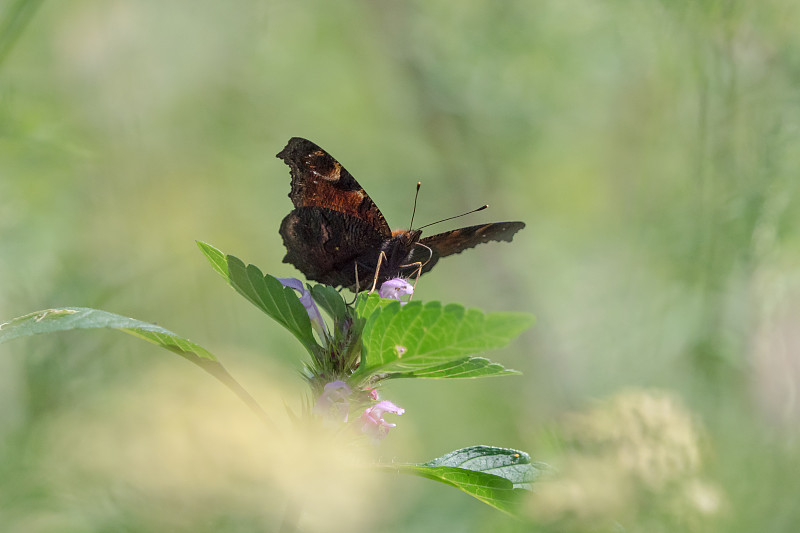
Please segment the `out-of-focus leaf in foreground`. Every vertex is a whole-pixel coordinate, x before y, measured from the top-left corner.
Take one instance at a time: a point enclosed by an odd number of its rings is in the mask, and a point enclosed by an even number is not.
[[[160,326],[97,309],[77,307],[66,307],[39,311],[15,318],[8,322],[0,324],[0,344],[21,337],[77,329],[108,328],[116,329],[148,341],[196,362],[197,358],[216,362],[215,357],[204,348]]]
[[[0,325],[0,343],[23,337],[79,329],[112,328],[145,340],[179,355],[198,365],[226,386],[252,409],[268,426],[273,427],[271,422],[264,411],[218,361],[214,355],[199,345],[164,328],[154,324],[95,309],[79,307],[64,307],[39,311],[15,318]]]

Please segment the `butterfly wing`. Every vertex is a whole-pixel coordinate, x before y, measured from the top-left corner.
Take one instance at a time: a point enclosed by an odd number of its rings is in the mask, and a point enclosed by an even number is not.
[[[502,222],[485,224],[466,227],[442,233],[421,239],[420,243],[429,248],[430,252],[421,246],[417,246],[412,254],[412,260],[424,262],[422,273],[430,271],[440,258],[461,252],[467,249],[475,247],[479,244],[494,241],[502,241],[511,242],[515,233],[526,226],[523,222],[515,221],[513,222]]]
[[[310,279],[334,286],[353,287],[356,283],[355,267],[359,265],[359,284],[372,277],[382,243],[392,238],[392,232],[381,212],[362,187],[340,163],[314,143],[295,136],[277,156],[290,167],[291,185],[289,196],[296,208],[282,221],[280,232],[287,250],[284,262],[291,263]]]
[[[280,232],[287,250],[284,262],[292,264],[309,279],[333,286],[353,287],[356,282],[355,265],[359,265],[359,284],[371,283],[383,237],[377,230],[361,219],[333,210],[315,206],[297,208],[287,215],[282,222]]]
[[[290,167],[291,181],[291,189],[289,196],[296,208],[316,206],[336,211],[363,221],[385,238],[390,238],[392,233],[390,228],[382,214],[366,192],[346,169],[330,155],[313,142],[297,137],[290,139],[286,146],[277,156]]]

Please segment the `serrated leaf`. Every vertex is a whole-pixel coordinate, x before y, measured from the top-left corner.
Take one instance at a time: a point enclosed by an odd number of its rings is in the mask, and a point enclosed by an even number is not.
[[[355,313],[357,317],[366,319],[375,311],[393,303],[397,303],[397,301],[392,299],[383,299],[376,293],[372,293],[360,292],[356,298]]]
[[[226,256],[229,282],[237,291],[252,303],[291,332],[305,347],[312,355],[319,347],[314,338],[308,313],[294,290],[281,284],[279,280],[267,274],[263,274],[255,265],[245,265],[239,258],[230,255]]]
[[[432,467],[452,467],[494,475],[502,478],[512,483],[513,487],[530,490],[532,484],[546,466],[540,463],[531,463],[530,456],[525,452],[513,449],[479,445],[456,450],[417,466]]]
[[[294,289],[285,287],[273,276],[263,274],[255,265],[247,265],[235,256],[227,255],[209,244],[197,240],[198,246],[216,271],[239,293],[291,332],[305,347],[313,355],[319,347],[314,338],[309,317]]]
[[[363,335],[364,354],[359,372],[364,374],[387,373],[415,373],[431,370],[489,349],[502,347],[532,324],[533,316],[520,313],[485,313],[475,309],[467,309],[457,304],[442,305],[438,302],[421,303],[412,301],[403,307],[396,301],[374,311],[368,318]]]
[[[224,253],[207,243],[200,241],[196,241],[196,243],[202,252],[209,261],[216,272],[220,274],[223,278],[228,279],[228,270],[227,261]]]
[[[337,321],[344,319],[346,312],[346,306],[344,301],[339,292],[331,286],[318,284],[311,287],[310,292],[315,302],[327,312],[330,317]]]
[[[402,373],[393,373],[388,376],[390,378],[418,378],[441,379],[445,378],[454,379],[461,379],[485,377],[508,375],[521,375],[519,371],[505,368],[500,364],[481,357],[469,357],[448,362],[441,365],[410,372]]]
[[[0,325],[0,344],[21,337],[77,329],[106,328],[116,329],[143,339],[190,359],[198,358],[216,361],[215,357],[204,348],[157,325],[96,309],[77,307],[66,307],[62,308],[42,310],[19,317]]]
[[[198,240],[197,245],[217,272],[239,293],[285,328],[300,341],[309,353],[314,354],[319,347],[311,330],[311,321],[296,292],[288,287],[284,287],[278,279],[268,274],[263,274],[256,265],[245,265],[243,261],[237,257],[224,254],[209,244]]]
[[[446,455],[423,464],[408,464],[379,465],[380,469],[410,474],[440,482],[453,486],[502,511],[512,513],[520,497],[530,491],[531,485],[548,466],[541,463],[532,463],[528,454],[518,450],[485,446],[475,446],[450,452]]]

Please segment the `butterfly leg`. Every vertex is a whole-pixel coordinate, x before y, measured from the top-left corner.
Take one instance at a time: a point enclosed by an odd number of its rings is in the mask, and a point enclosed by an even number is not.
[[[415,275],[415,281],[412,287],[412,293],[408,300],[413,299],[413,295],[417,284],[422,272],[423,267],[429,262],[433,255],[433,252],[431,248],[421,243],[417,242],[416,245],[424,248],[429,251],[429,255],[428,259],[424,262],[419,261],[402,266],[401,268],[415,267],[415,273],[411,275]]]
[[[403,265],[406,267],[415,267],[415,279],[414,283],[412,287],[412,292],[409,298],[410,302],[413,298],[414,293],[418,280],[421,275],[424,264],[421,262],[417,262],[407,265]]]
[[[416,285],[421,275],[424,264],[419,264],[418,269],[417,267],[415,281],[412,287],[412,293],[410,297],[409,298],[409,302],[413,297],[414,291],[416,287]]]
[[[424,244],[418,242],[414,245],[419,246],[424,248],[429,251],[429,256],[427,260],[419,266],[420,270],[433,258],[433,250],[429,247]],[[421,275],[421,271],[417,276]]]
[[[375,290],[379,276],[381,265],[384,260],[388,261],[385,252],[381,250],[379,257],[374,277],[372,286],[370,290],[370,294],[375,291]]]
[[[358,298],[359,290],[358,266],[354,261],[355,279],[355,288],[354,292],[355,294],[353,300],[350,302],[344,302],[349,306],[353,305]],[[344,287],[340,288],[340,293],[344,288]]]

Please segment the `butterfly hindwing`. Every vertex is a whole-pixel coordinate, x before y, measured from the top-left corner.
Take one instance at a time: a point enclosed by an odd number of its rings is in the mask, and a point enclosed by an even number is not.
[[[525,227],[524,222],[514,221],[483,224],[461,228],[427,237],[420,240],[420,244],[430,248],[430,253],[419,245],[412,255],[417,258],[430,256],[430,260],[423,266],[422,273],[429,272],[437,262],[439,258],[459,253],[467,249],[475,247],[479,244],[494,241],[502,241],[511,242],[515,233]]]
[[[365,257],[377,256],[384,238],[377,230],[361,219],[323,207],[310,206],[296,208],[283,219],[280,230],[287,252],[283,261],[292,264],[306,275],[308,279],[334,286],[351,287],[355,282],[354,264],[364,262]],[[360,280],[366,279],[371,274],[364,272]]]

